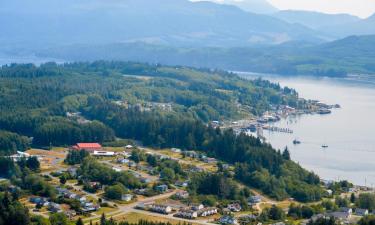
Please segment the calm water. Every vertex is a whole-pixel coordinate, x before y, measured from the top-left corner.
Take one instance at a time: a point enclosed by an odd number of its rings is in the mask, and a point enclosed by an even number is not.
[[[333,110],[333,113],[329,115],[305,115],[280,121],[274,125],[281,127],[287,127],[293,130],[293,134],[274,133],[265,130],[264,134],[267,139],[275,148],[282,149],[286,146],[291,150],[292,158],[308,169],[312,170],[325,179],[347,179],[356,184],[371,186],[375,185],[375,85],[372,83],[366,83],[340,79],[333,79],[327,78],[321,79],[317,79],[305,77],[299,78],[288,78],[276,76],[260,76],[275,82],[279,82],[282,86],[286,86],[294,88],[299,92],[301,97],[309,99],[317,99],[329,104],[340,104],[342,108]],[[300,145],[293,145],[292,142],[296,137],[303,143]],[[326,143],[329,147],[325,150],[321,146]],[[260,75],[258,75],[246,75],[252,77]]]

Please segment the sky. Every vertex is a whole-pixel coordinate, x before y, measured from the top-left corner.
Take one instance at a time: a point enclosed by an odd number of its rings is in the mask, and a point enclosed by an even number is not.
[[[269,0],[267,1],[277,8],[282,10],[289,9],[294,9],[316,11],[330,13],[347,13],[358,16],[364,18],[368,17],[375,13],[375,0]]]
[[[321,12],[328,13],[345,13],[358,16],[362,18],[367,18],[375,13],[375,0],[263,0],[267,1],[277,8],[281,10],[286,10],[290,9],[295,10],[304,10]],[[231,0],[234,1],[260,1],[258,0]],[[211,1],[219,2],[223,2],[226,0],[208,0]],[[194,1],[203,1],[201,0],[191,0]]]

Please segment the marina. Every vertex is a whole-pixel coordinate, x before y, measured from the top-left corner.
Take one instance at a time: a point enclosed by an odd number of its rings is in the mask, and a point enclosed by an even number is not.
[[[278,82],[283,86],[287,86],[296,89],[300,97],[308,99],[320,99],[315,103],[317,107],[324,106],[320,101],[332,104],[326,108],[332,112],[329,114],[322,114],[309,112],[301,113],[292,113],[287,117],[282,117],[279,121],[270,123],[266,125],[292,129],[294,134],[279,132],[274,132],[263,130],[262,136],[274,147],[281,150],[287,146],[291,154],[292,159],[308,169],[313,171],[325,179],[330,180],[338,180],[346,179],[356,184],[370,186],[375,184],[375,164],[373,161],[375,158],[375,140],[373,136],[373,129],[375,126],[375,120],[371,118],[375,115],[375,83],[362,82],[337,78],[324,78],[318,79],[310,77],[304,77],[292,78],[277,76],[271,76],[263,75],[264,79],[268,79],[274,82]],[[253,136],[257,133],[251,133]],[[295,140],[300,143],[294,143]]]

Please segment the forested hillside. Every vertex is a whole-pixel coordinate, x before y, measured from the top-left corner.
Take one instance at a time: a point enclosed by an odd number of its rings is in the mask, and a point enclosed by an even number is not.
[[[365,74],[375,74],[374,55],[374,49],[375,35],[367,36],[352,36],[339,40],[317,45],[313,45],[301,42],[292,42],[281,45],[266,47],[204,48],[185,48],[169,47],[164,45],[132,44],[121,43],[106,45],[80,45],[68,46],[40,51],[39,56],[44,57],[53,57],[68,61],[93,60],[103,59],[110,60],[132,60],[140,62],[145,62],[160,63],[170,65],[183,65],[197,67],[216,68],[235,71],[246,71],[287,75],[343,76],[354,73]]]
[[[33,138],[33,145],[44,146],[57,146],[68,145],[78,142],[103,142],[112,141],[116,137],[140,140],[145,145],[163,148],[170,147],[177,147],[187,150],[199,150],[225,161],[236,165],[236,178],[246,184],[258,188],[271,196],[280,199],[290,196],[302,201],[313,201],[321,198],[322,192],[318,186],[319,178],[290,160],[288,154],[281,154],[268,145],[255,138],[244,135],[236,136],[232,130],[224,131],[207,126],[206,122],[216,119],[228,119],[262,113],[272,105],[287,104],[299,108],[304,107],[304,100],[299,99],[296,91],[262,80],[249,81],[227,72],[197,70],[181,67],[175,68],[142,64],[114,62],[97,62],[93,63],[74,63],[59,66],[53,63],[45,64],[38,67],[31,65],[14,65],[1,67],[0,76],[1,109],[0,126],[5,130]]]
[[[80,141],[93,141],[102,142],[114,140],[115,134],[112,128],[108,128],[108,122],[103,119],[103,115],[113,112],[112,118],[123,113],[130,115],[134,113],[135,120],[150,118],[181,118],[207,122],[211,120],[218,120],[232,118],[238,118],[252,114],[259,114],[269,109],[270,105],[287,104],[294,106],[302,105],[295,91],[261,80],[247,81],[229,73],[201,71],[185,68],[174,68],[141,64],[96,62],[91,64],[83,63],[69,64],[58,66],[52,63],[42,65],[38,67],[31,65],[14,65],[2,67],[0,71],[1,84],[0,89],[0,123],[1,129],[26,136],[33,137],[33,144],[42,145],[68,145]],[[68,116],[67,113],[73,113],[82,112],[84,116]],[[138,111],[143,112],[144,116],[140,117]]]

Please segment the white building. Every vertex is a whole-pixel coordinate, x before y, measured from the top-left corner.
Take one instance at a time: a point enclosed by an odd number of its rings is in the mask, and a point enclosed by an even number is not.
[[[124,194],[121,196],[121,200],[124,201],[128,202],[132,200],[133,199],[133,195],[129,194]]]
[[[92,155],[95,156],[99,156],[110,157],[115,156],[115,152],[107,151],[94,151]]]

